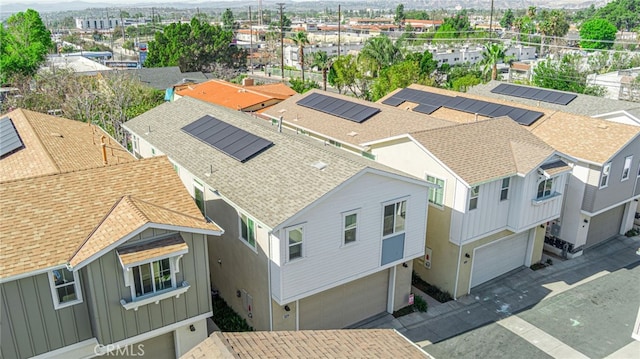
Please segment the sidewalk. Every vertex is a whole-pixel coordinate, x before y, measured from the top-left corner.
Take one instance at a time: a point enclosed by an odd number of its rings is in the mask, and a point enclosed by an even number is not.
[[[429,307],[426,313],[417,312],[398,318],[388,314],[374,318],[368,322],[359,324],[358,328],[394,328],[421,347],[432,343],[436,343],[482,326],[489,323],[496,322],[535,305],[541,301],[576,286],[620,269],[640,263],[640,256],[635,253],[640,248],[640,237],[631,237],[619,236],[613,239],[586,250],[582,256],[571,260],[559,261],[555,260],[553,265],[534,271],[529,268],[523,268],[513,271],[472,289],[471,294],[457,300]]]

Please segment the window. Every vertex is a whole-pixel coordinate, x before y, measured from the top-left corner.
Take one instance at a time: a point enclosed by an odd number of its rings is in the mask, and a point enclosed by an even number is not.
[[[135,298],[162,291],[166,289],[174,288],[174,281],[169,258],[165,258],[157,261],[136,266],[131,268],[133,275],[135,294]]]
[[[194,179],[194,198],[197,205],[203,215],[205,215],[205,209],[203,185],[198,181]]]
[[[303,254],[302,252],[303,236],[303,226],[292,228],[287,230],[288,246],[288,250],[289,252],[288,257],[290,261],[297,258],[301,258]]]
[[[241,234],[241,238],[249,244],[250,246],[255,248],[256,235],[255,228],[255,222],[250,218],[243,214],[240,215]]]
[[[78,273],[69,271],[67,268],[60,268],[50,272],[50,284],[55,308],[58,309],[82,302],[82,297],[79,282]]]
[[[510,178],[504,178],[502,181],[501,191],[500,196],[500,201],[503,201],[508,199],[508,195],[510,183]]]
[[[600,188],[604,188],[608,186],[608,182],[611,164],[611,162],[609,162],[603,167],[601,175],[600,184]]]
[[[469,210],[473,210],[477,208],[479,192],[479,186],[476,186],[471,188],[470,195],[469,206]]]
[[[426,178],[427,182],[434,184],[438,186],[438,188],[431,188],[429,191],[429,202],[438,206],[442,207],[444,202],[443,200],[444,192],[444,180],[431,176],[427,175]]]
[[[551,196],[552,195],[553,179],[554,178],[550,178],[544,180],[539,183],[537,191],[537,195],[536,199],[539,199]]]
[[[397,233],[405,231],[406,209],[406,200],[401,201],[390,204],[384,206],[383,231],[383,236],[386,236]]]
[[[621,180],[623,181],[628,179],[630,174],[632,160],[633,156],[628,156],[625,158],[624,165],[622,174],[622,178]]]
[[[344,215],[343,218],[343,244],[347,244],[355,242],[357,237],[357,213],[352,212]]]

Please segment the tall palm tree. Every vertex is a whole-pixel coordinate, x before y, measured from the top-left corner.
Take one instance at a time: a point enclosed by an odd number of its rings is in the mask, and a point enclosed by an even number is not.
[[[506,47],[500,43],[487,43],[482,53],[482,61],[479,63],[484,66],[484,72],[487,73],[490,68],[491,70],[491,79],[496,81],[497,75],[497,64],[500,62],[505,62],[510,60],[510,56],[506,56]]]
[[[324,51],[319,51],[312,54],[312,60],[311,67],[317,67],[322,72],[323,84],[323,90],[326,91],[327,85],[327,78],[328,72],[331,66],[333,61],[333,57],[328,56],[328,54]]]
[[[303,84],[304,82],[304,46],[310,43],[309,42],[306,32],[302,31],[298,31],[298,32],[294,34],[291,38],[298,48],[298,57],[299,63],[301,67],[301,77]]]

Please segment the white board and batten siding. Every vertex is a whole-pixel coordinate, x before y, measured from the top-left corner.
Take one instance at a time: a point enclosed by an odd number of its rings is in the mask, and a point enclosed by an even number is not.
[[[559,217],[561,212],[563,196],[566,188],[566,184],[568,173],[561,174],[558,176],[554,177],[553,187],[553,191],[560,194],[552,198],[538,202],[533,201],[537,195],[537,190],[539,182],[539,176],[535,170],[534,172],[528,174],[524,179],[522,188],[516,192],[522,195],[520,203],[520,211],[518,216],[510,216],[508,225],[512,230],[517,232],[531,227],[542,222],[548,221]]]
[[[303,257],[287,262],[286,226],[276,229],[272,238],[272,245],[278,246],[281,261],[277,263],[272,259],[272,286],[273,296],[283,303],[310,296],[314,294],[386,269],[401,262],[422,256],[424,252],[428,187],[375,173],[365,173],[331,193],[287,221],[287,225],[304,224]],[[383,211],[383,203],[407,200],[404,252],[403,259],[381,267]],[[343,245],[343,213],[357,210],[357,240],[353,243]]]
[[[477,286],[512,270],[520,267],[526,265],[528,256],[530,255],[528,250],[532,235],[531,230],[525,232],[513,235],[505,238],[474,249],[471,279],[471,288]]]

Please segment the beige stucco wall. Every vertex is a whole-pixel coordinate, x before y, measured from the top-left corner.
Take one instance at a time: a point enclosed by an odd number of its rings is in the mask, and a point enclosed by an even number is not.
[[[284,306],[281,306],[276,302],[272,300],[273,320],[273,331],[296,331],[296,324],[297,302],[292,302],[286,305],[289,307],[289,311],[286,311]]]
[[[535,227],[534,242],[531,257],[531,264],[537,263],[541,261],[544,244],[544,242],[546,231],[546,225],[545,225]]]
[[[394,291],[394,302],[393,311],[398,310],[408,305],[409,295],[411,292],[411,281],[413,265],[413,261],[409,261],[405,263],[407,264],[407,269],[401,265],[396,266],[396,281]]]

